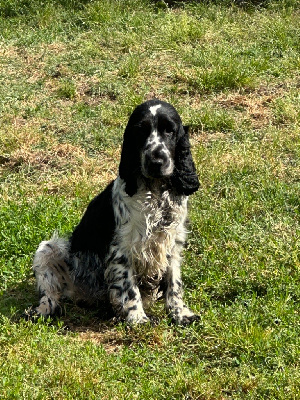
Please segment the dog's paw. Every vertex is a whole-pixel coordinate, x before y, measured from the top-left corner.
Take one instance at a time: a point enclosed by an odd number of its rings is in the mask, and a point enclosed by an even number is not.
[[[197,322],[201,319],[199,315],[194,314],[192,315],[187,315],[181,316],[181,318],[176,321],[177,320],[173,321],[178,325],[183,326],[187,326],[195,322]]]
[[[184,306],[182,307],[184,308],[179,308],[172,310],[171,315],[171,321],[177,325],[182,326],[186,326],[198,321],[201,319],[199,315],[194,314],[188,307]]]
[[[128,314],[126,318],[126,322],[131,325],[140,324],[145,324],[149,322],[150,320],[146,315],[145,313],[134,313],[132,312]]]
[[[42,315],[37,311],[37,309],[32,306],[27,309],[21,314],[20,319],[22,319],[26,321],[36,322]]]
[[[20,319],[27,321],[36,322],[41,318],[42,320],[47,321],[48,319],[52,319],[55,317],[59,317],[62,315],[62,311],[60,307],[57,307],[54,314],[53,315],[41,313],[40,307],[34,307],[32,306],[27,309],[21,314]]]

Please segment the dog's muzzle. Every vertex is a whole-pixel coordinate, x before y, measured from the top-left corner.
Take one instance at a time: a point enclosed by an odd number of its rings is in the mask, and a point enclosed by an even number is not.
[[[154,150],[149,149],[144,152],[142,158],[142,171],[144,176],[148,178],[159,178],[166,177],[170,176],[173,172],[174,164],[167,149],[164,149],[162,145],[158,145]]]

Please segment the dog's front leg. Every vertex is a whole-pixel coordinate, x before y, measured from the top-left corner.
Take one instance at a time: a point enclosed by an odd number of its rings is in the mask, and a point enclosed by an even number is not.
[[[167,286],[165,296],[166,305],[166,309],[169,314],[174,322],[180,325],[187,325],[195,321],[200,319],[200,317],[192,312],[183,302],[183,295],[181,274],[181,270],[180,266],[181,262],[181,254],[183,243],[178,241],[176,245],[173,250],[173,254],[169,261],[169,265],[166,274],[166,282]]]
[[[145,323],[149,320],[144,311],[140,292],[136,284],[134,274],[132,269],[129,265],[128,259],[123,255],[119,255],[117,251],[112,251],[113,256],[108,264],[105,274],[105,279],[108,286],[110,302],[116,315],[124,319],[130,324]]]

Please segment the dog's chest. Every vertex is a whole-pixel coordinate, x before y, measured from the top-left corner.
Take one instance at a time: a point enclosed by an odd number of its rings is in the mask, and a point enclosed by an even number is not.
[[[127,196],[123,197],[122,211],[119,217],[119,239],[122,249],[129,259],[137,274],[141,276],[161,276],[166,269],[168,262],[168,258],[172,255],[172,251],[175,245],[176,236],[180,230],[184,230],[184,223],[186,215],[186,203],[180,199],[171,197],[168,191],[158,194],[142,190],[132,197]]]

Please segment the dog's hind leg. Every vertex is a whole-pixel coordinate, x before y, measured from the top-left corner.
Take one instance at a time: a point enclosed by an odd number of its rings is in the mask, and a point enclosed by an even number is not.
[[[50,240],[41,242],[34,257],[33,264],[33,268],[37,282],[37,287],[40,297],[39,306],[29,312],[28,316],[40,315],[46,317],[54,314],[60,306],[59,303],[61,296],[73,297],[74,289],[74,285],[70,273],[68,263],[69,254],[68,247],[68,241],[64,239],[54,237]]]

